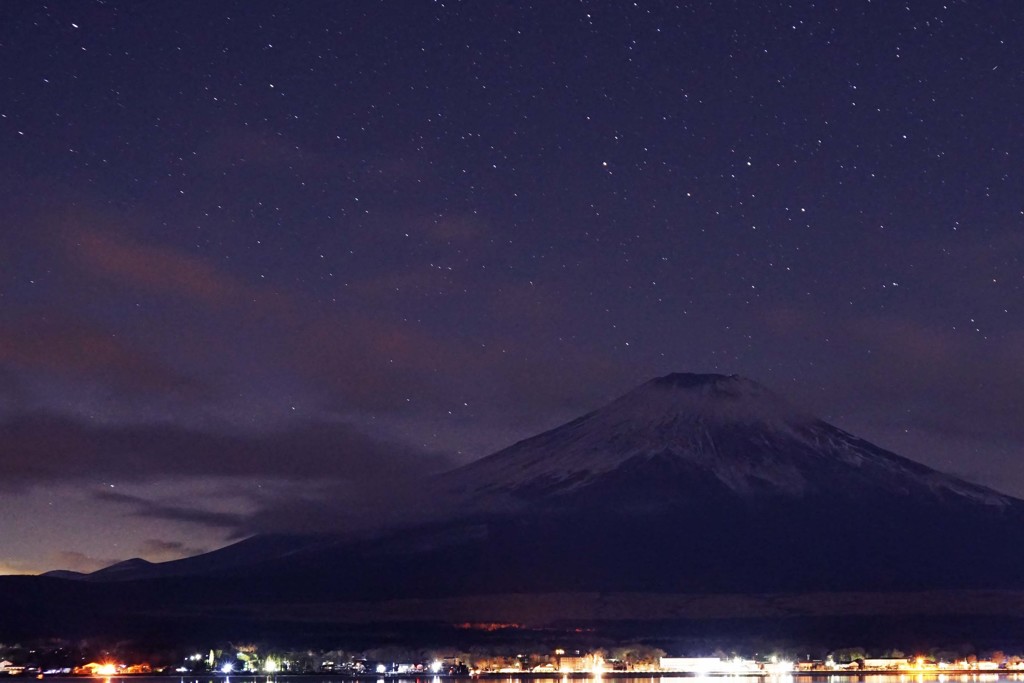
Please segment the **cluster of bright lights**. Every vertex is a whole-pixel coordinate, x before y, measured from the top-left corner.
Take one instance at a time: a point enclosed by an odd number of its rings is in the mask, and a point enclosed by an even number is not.
[[[100,676],[112,676],[117,674],[117,665],[110,663],[105,663],[98,666],[96,670],[96,674]]]
[[[773,661],[765,665],[765,670],[769,675],[779,676],[791,673],[794,669],[794,663],[791,661],[781,660],[775,661],[773,658]]]

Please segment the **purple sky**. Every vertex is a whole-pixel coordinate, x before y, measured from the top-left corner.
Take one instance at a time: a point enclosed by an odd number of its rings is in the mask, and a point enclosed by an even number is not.
[[[743,373],[848,431],[927,464],[1024,497],[1024,129],[1024,6],[1009,0],[983,3],[499,2],[21,2],[0,4],[0,573],[96,567],[133,556],[170,560],[258,532],[345,528],[383,513],[388,493],[569,419],[654,376],[677,371]]]

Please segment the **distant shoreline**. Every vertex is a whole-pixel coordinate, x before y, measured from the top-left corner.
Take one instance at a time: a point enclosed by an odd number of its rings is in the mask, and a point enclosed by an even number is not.
[[[447,681],[470,681],[476,679],[523,679],[542,680],[611,678],[620,679],[712,678],[717,679],[756,678],[780,678],[825,679],[836,677],[887,676],[913,677],[917,679],[937,679],[941,676],[969,676],[969,681],[992,681],[1001,678],[1024,681],[1024,670],[1001,669],[995,670],[959,669],[927,670],[862,669],[850,670],[837,669],[804,671],[772,672],[761,671],[710,673],[687,671],[607,671],[598,675],[586,672],[484,672],[469,675],[421,674],[410,673],[393,675],[363,674],[294,673],[270,675],[253,673],[239,674],[210,673],[199,675],[189,675],[175,672],[138,674],[121,674],[109,677],[95,676],[86,674],[45,676],[41,680],[96,680],[113,683],[124,680],[137,680],[151,678],[168,679],[177,678],[184,683],[211,681],[260,681],[272,683],[281,679],[326,679],[361,681],[415,681],[426,683],[435,679]],[[18,675],[0,675],[0,679],[28,679],[36,676]]]

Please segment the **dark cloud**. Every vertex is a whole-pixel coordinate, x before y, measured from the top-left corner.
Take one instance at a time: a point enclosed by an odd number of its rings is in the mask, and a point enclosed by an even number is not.
[[[133,514],[142,517],[152,518],[216,528],[235,529],[241,528],[245,519],[245,515],[237,513],[212,511],[183,506],[155,502],[138,496],[106,490],[102,490],[95,494],[96,500],[130,506]],[[167,547],[157,547],[159,551],[166,553]]]
[[[171,425],[92,425],[64,417],[36,414],[8,419],[0,425],[0,442],[5,444],[5,471],[0,486],[12,492],[66,483],[97,488],[101,482],[117,481],[127,489],[145,487],[152,481],[166,481],[166,487],[140,495],[104,487],[91,495],[98,504],[115,506],[135,517],[224,531],[233,539],[266,532],[350,532],[400,523],[412,512],[421,488],[428,488],[431,476],[454,465],[446,456],[372,438],[343,423],[309,423],[282,431],[253,435],[186,429]],[[160,546],[146,546],[145,556],[170,559],[202,551],[175,544]],[[194,493],[197,481],[217,492],[213,509],[206,497]],[[172,495],[179,486],[184,488],[180,495]]]
[[[435,471],[444,468],[448,461],[441,454],[419,452],[409,447],[375,439],[343,423],[311,423],[294,425],[284,430],[252,435],[191,429],[172,424],[122,425],[89,424],[75,419],[40,413],[11,417],[0,424],[0,443],[4,444],[5,457],[3,487],[14,488],[65,481],[92,482],[113,478],[130,481],[144,481],[158,476],[263,477],[293,481],[334,479],[379,482],[408,473]]]
[[[236,480],[220,483],[215,502],[221,507],[238,508],[239,511],[209,509],[210,500],[184,494],[179,499],[191,498],[188,502],[167,502],[103,488],[92,495],[95,501],[124,508],[130,516],[225,532],[229,539],[236,540],[258,534],[275,533],[314,533],[357,534],[433,519],[448,512],[443,502],[432,497],[438,480],[430,473],[413,468],[407,468],[382,481],[364,480],[322,479],[252,487]],[[148,556],[179,557],[201,551],[187,552],[183,542],[154,542],[146,547]]]

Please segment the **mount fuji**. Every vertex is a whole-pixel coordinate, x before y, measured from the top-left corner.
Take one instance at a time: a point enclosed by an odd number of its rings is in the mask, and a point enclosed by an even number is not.
[[[559,620],[660,620],[814,614],[933,614],[936,590],[955,614],[1024,608],[1024,579],[1018,570],[1024,557],[1024,502],[903,458],[803,412],[761,385],[743,377],[712,374],[673,374],[650,381],[595,411],[424,483],[423,515],[401,528],[356,539],[337,536],[254,538],[210,554],[168,563],[136,563],[77,578],[38,577],[61,595],[87,594],[98,612],[123,619],[133,605],[145,604],[167,619],[176,614],[194,628],[212,604],[252,623],[289,619],[326,626],[363,621],[506,621],[541,624]],[[27,593],[7,591],[0,578],[0,595],[29,609]]]
[[[688,592],[811,591],[1002,587],[1022,583],[1014,567],[1024,533],[1024,502],[937,471],[862,440],[800,410],[756,382],[737,376],[679,373],[651,380],[602,408],[447,474],[441,489],[460,512],[447,528],[462,530],[451,542],[472,557],[485,558],[461,582],[479,592],[566,590]],[[476,539],[467,541],[467,529],[476,529]]]
[[[677,506],[720,498],[808,498],[820,495],[850,499],[876,496],[913,499],[923,503],[1012,506],[1016,501],[990,489],[962,481],[886,451],[800,411],[760,384],[739,376],[676,373],[650,381],[600,409],[553,430],[521,442],[450,474],[456,488],[480,501],[494,495],[512,499],[578,502],[589,495],[608,504],[605,495],[618,494],[616,503]]]

